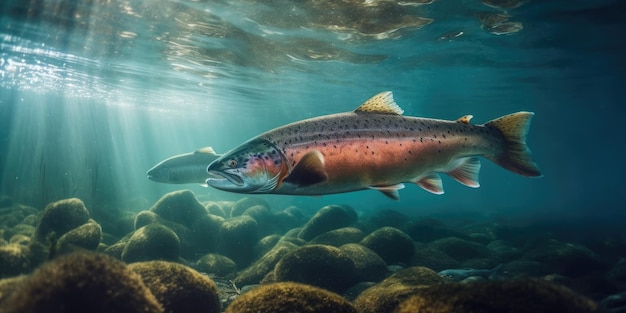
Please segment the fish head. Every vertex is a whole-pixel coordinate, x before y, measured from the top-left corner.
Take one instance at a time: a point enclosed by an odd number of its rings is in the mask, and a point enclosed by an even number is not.
[[[282,177],[284,177],[287,169],[284,155],[280,151],[275,145],[268,141],[263,139],[254,139],[243,144],[218,158],[207,167],[209,178],[205,181],[208,185],[221,190],[243,193],[271,193],[278,185]]]
[[[166,183],[170,181],[171,174],[172,174],[170,169],[167,165],[160,163],[148,170],[146,174],[148,179],[153,180],[151,181]]]

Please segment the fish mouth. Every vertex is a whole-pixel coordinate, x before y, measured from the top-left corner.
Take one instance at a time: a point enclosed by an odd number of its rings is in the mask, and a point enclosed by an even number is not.
[[[209,170],[211,171],[208,171],[209,176],[206,181],[210,186],[212,182],[215,183],[222,184],[226,181],[227,181],[236,186],[244,186],[244,182],[242,178],[238,175],[221,171]]]

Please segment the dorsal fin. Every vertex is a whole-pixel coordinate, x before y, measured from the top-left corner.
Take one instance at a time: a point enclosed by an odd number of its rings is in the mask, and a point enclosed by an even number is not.
[[[198,153],[205,154],[216,154],[216,153],[212,147],[208,146],[207,147],[201,148],[193,152],[196,154],[200,154]]]
[[[456,122],[467,124],[470,124],[470,121],[473,117],[473,115],[464,115],[456,120]]]
[[[404,111],[395,103],[392,92],[386,91],[378,94],[372,97],[357,108],[354,112],[361,113],[389,114],[398,115],[402,115]]]

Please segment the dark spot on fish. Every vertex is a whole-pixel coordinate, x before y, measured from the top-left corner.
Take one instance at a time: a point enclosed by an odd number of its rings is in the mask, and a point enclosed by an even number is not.
[[[439,153],[443,152],[439,149],[436,151]]]
[[[385,141],[385,144],[388,144],[388,141]]]
[[[280,161],[279,160],[275,160],[274,163],[275,165],[279,165],[280,163]]]
[[[442,136],[445,140],[446,136],[445,133],[444,135],[443,133]]]
[[[289,155],[292,157],[294,157],[294,153],[293,152]]]
[[[402,142],[401,144],[400,142],[399,146],[403,146]]]
[[[325,143],[321,144],[325,147],[328,145]]]
[[[337,148],[337,146],[335,145],[332,146],[335,148]]]
[[[407,153],[412,154],[412,151],[410,150],[407,151],[409,152]]]
[[[438,143],[441,144],[442,143],[441,140],[438,140]]]
[[[371,151],[371,155],[374,155],[375,152],[373,151]]]

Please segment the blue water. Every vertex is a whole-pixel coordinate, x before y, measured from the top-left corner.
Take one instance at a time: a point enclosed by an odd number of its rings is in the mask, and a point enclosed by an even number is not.
[[[39,208],[51,201],[69,197],[81,197],[91,210],[140,210],[167,192],[189,187],[201,199],[235,200],[245,196],[192,185],[167,185],[149,181],[144,172],[163,158],[209,146],[221,153],[260,133],[286,123],[320,115],[352,110],[375,93],[390,89],[406,115],[451,119],[472,113],[476,124],[523,109],[536,113],[527,141],[545,177],[534,179],[518,176],[484,160],[478,189],[468,188],[444,177],[445,195],[431,195],[413,184],[400,192],[401,201],[392,201],[374,190],[319,197],[264,196],[276,210],[293,204],[313,211],[330,203],[348,203],[364,214],[384,208],[411,214],[494,216],[519,223],[576,221],[618,224],[624,221],[625,131],[623,124],[623,100],[626,95],[626,44],[621,35],[626,26],[626,4],[622,1],[529,1],[517,8],[506,11],[512,21],[523,23],[523,31],[498,36],[481,27],[478,12],[503,13],[476,0],[437,1],[426,5],[400,5],[379,0],[352,6],[338,1],[138,1],[4,0],[0,6],[0,194]],[[419,26],[420,18],[433,19],[430,24]],[[451,32],[462,36],[440,39]]]

